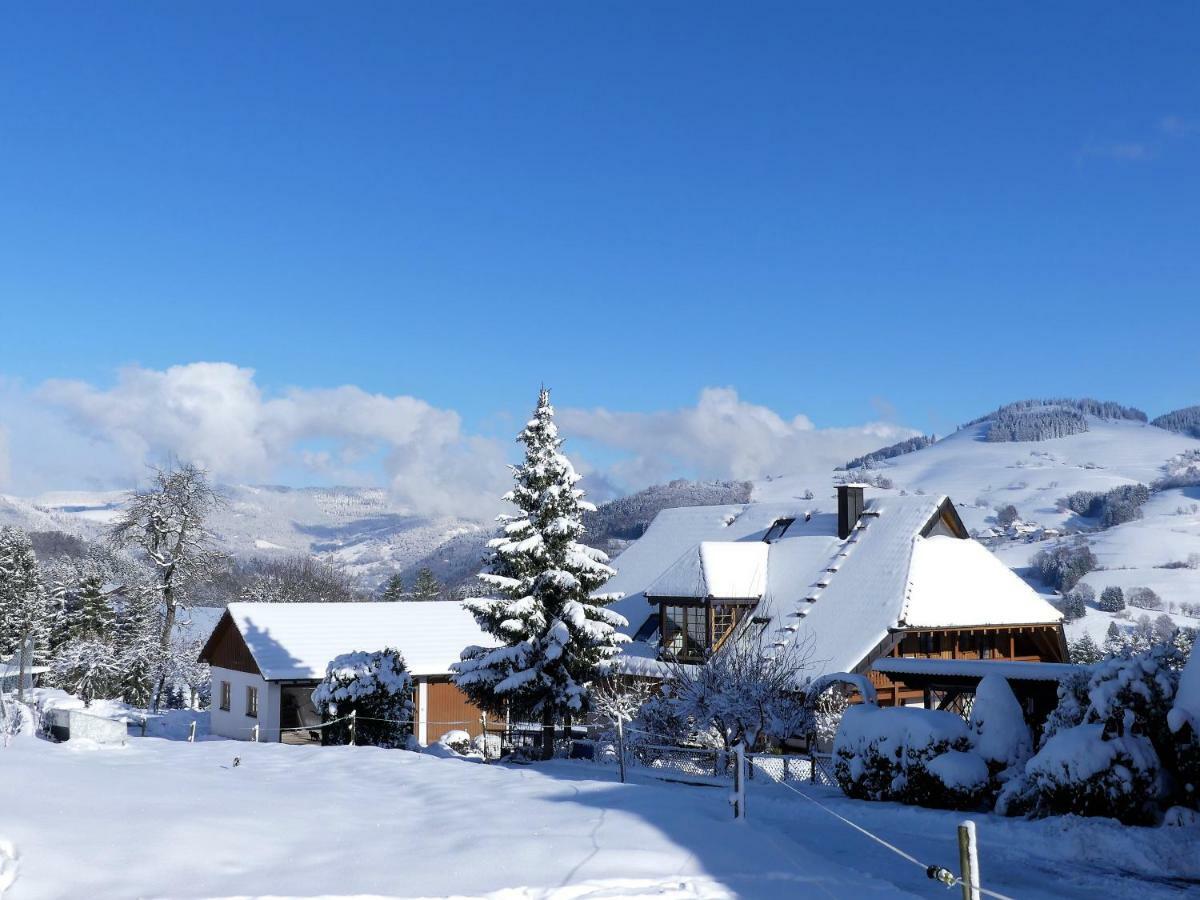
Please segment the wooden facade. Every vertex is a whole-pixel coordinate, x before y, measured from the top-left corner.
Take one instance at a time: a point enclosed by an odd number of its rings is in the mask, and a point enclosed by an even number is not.
[[[261,671],[230,614],[225,611],[201,652],[200,659],[212,666],[261,676]]]
[[[442,734],[452,730],[462,730],[468,732],[473,739],[482,733],[482,711],[470,702],[466,695],[446,678],[428,678],[427,683],[425,718],[429,742],[436,741]],[[503,727],[504,721],[494,716],[488,716],[488,731],[495,731]]]
[[[886,643],[881,652],[872,654],[856,670],[867,673],[877,692],[879,704],[886,706],[925,702],[926,697],[924,688],[911,686],[880,673],[868,670],[870,665],[881,656],[946,659],[1051,662],[1069,662],[1063,629],[1060,625],[1037,624],[1031,625],[980,626],[939,629],[907,629],[896,632]]]

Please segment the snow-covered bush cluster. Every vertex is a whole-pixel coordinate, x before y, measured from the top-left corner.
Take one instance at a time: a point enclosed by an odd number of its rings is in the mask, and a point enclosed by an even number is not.
[[[1059,499],[1057,504],[1064,510],[1068,509],[1080,516],[1099,519],[1099,523],[1102,528],[1108,528],[1142,518],[1142,506],[1150,499],[1150,489],[1144,484],[1131,484],[1116,487],[1104,492],[1081,490]]]
[[[355,712],[355,743],[387,747],[403,747],[408,744],[412,729],[412,681],[401,654],[392,648],[373,652],[355,651],[337,656],[328,664],[324,678],[312,694],[313,703],[325,721],[335,723],[323,729],[323,741],[328,744],[338,745],[350,743],[351,729],[346,717]]]
[[[1127,823],[1154,823],[1163,809],[1174,804],[1197,806],[1195,758],[1200,754],[1195,729],[1188,724],[1190,703],[1180,691],[1184,654],[1172,645],[1161,644],[1134,656],[1112,658],[1061,681],[1058,706],[1046,722],[1039,751],[1002,787],[995,809],[1002,814],[1039,816],[1069,813],[1115,817]],[[1179,712],[1182,699],[1185,712]]]
[[[1032,559],[1032,566],[1042,581],[1048,585],[1064,592],[1070,591],[1083,576],[1097,568],[1098,562],[1085,540],[1080,539],[1074,542],[1061,544],[1052,549],[1039,551]]]
[[[1153,489],[1159,491],[1174,488],[1190,487],[1200,485],[1200,450],[1192,449],[1172,457],[1163,467],[1164,475],[1154,482]]]
[[[881,708],[865,704],[846,710],[835,741],[835,776],[847,796],[863,799],[890,800],[932,807],[971,809],[989,805],[1000,789],[1023,766],[1032,754],[1033,741],[1019,704],[1005,679],[995,675],[981,679],[969,723],[952,712],[901,707]]]
[[[852,459],[845,463],[841,468],[847,470],[859,468],[872,468],[883,461],[920,450],[933,444],[937,440],[935,435],[918,435]]]
[[[971,742],[967,724],[956,714],[942,711],[900,707],[881,708],[868,704],[861,704],[846,711],[836,736],[834,747],[834,771],[840,787],[849,796],[856,799],[889,800],[932,806],[971,808],[979,805],[987,789],[989,777],[987,765],[980,756],[971,752]]]

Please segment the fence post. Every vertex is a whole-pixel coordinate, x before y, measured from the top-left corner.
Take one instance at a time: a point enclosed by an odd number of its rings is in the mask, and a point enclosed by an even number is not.
[[[789,757],[786,755],[783,756],[783,782],[785,783],[790,780],[790,774]]]
[[[196,733],[196,722],[194,719],[190,724],[189,729],[188,742],[194,742]]]
[[[350,732],[350,743],[352,746],[356,745],[356,709],[352,709],[349,715],[350,720],[350,724],[349,728]]]
[[[617,747],[619,763],[620,780],[621,784],[626,782],[625,757],[625,749],[623,723],[623,719],[618,714],[616,723],[617,727]]]
[[[962,894],[963,900],[981,900],[979,868],[975,824],[972,820],[964,820],[958,827],[958,834],[960,865],[960,875],[962,882]]]
[[[486,712],[482,712],[480,719],[481,725],[482,743],[483,755],[486,762],[489,758],[488,743],[487,720],[487,716]]]
[[[255,742],[259,742],[259,724],[256,723],[253,727],[253,731],[252,740]]]
[[[730,800],[733,807],[735,821],[746,819],[745,800],[746,760],[744,743],[738,742],[733,749],[735,757],[734,782],[734,790]]]

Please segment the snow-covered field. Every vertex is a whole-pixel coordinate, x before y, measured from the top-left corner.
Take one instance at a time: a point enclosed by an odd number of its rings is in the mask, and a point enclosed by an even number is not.
[[[371,748],[320,748],[205,740],[194,743],[133,737],[123,749],[69,742],[60,746],[24,736],[0,753],[0,886],[7,872],[16,876],[3,899],[276,896],[493,896],[507,898],[946,897],[917,866],[902,860],[784,787],[756,783],[748,797],[749,822],[732,822],[725,789],[661,783],[643,777],[622,786],[608,767],[563,761],[524,767],[491,765]],[[1200,876],[1199,835],[1194,828],[1131,829],[1106,820],[1056,819],[1033,822],[978,815],[984,886],[1018,898],[1183,897],[1196,889]],[[923,860],[955,867],[957,813],[848,801],[834,789],[803,786],[805,792]]]

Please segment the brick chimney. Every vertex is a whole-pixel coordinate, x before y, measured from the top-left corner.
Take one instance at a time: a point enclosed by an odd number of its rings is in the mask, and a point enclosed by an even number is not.
[[[838,535],[840,539],[846,539],[852,532],[862,514],[864,506],[864,485],[858,484],[842,484],[837,486],[838,510]]]

